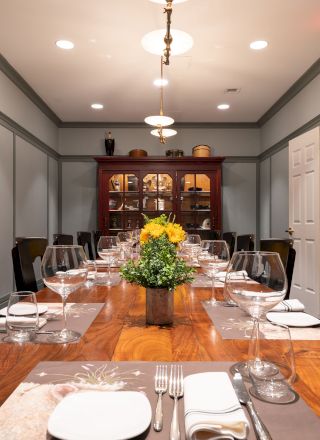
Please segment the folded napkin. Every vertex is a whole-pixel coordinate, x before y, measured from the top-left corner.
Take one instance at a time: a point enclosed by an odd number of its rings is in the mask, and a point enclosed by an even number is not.
[[[302,303],[297,299],[288,299],[290,300],[285,300],[276,305],[275,307],[271,309],[271,311],[276,312],[303,312],[305,308],[304,304]]]
[[[33,318],[21,317],[15,317],[14,321],[17,323],[26,323],[29,322],[27,321],[34,322],[34,320]],[[5,331],[6,329],[6,318],[4,317],[0,317],[0,331]],[[40,328],[44,326],[47,322],[48,321],[44,318],[39,318],[39,323],[38,328]],[[12,318],[11,318],[12,320],[14,319]]]
[[[248,434],[249,424],[247,419],[236,395],[234,389],[227,373],[223,372],[207,372],[187,376],[184,381],[184,393],[186,440],[223,440],[246,439]]]

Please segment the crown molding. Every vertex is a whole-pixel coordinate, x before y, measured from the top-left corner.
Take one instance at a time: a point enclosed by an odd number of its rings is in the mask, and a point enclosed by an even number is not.
[[[106,129],[106,127],[111,129],[120,128],[139,128],[150,129],[150,126],[142,122],[97,122],[76,121],[72,122],[63,122],[58,126],[61,128],[102,128]],[[196,128],[209,129],[238,129],[259,128],[258,124],[254,122],[228,122],[224,123],[206,122],[176,122],[174,125],[175,128],[183,128],[192,129]]]
[[[45,102],[13,67],[0,53],[0,69],[20,90],[41,110],[55,125],[59,126],[62,122],[60,119],[51,109]]]
[[[319,58],[285,93],[271,106],[257,122],[257,125],[260,127],[270,120],[274,115],[300,92],[304,88],[320,73],[320,58]]]

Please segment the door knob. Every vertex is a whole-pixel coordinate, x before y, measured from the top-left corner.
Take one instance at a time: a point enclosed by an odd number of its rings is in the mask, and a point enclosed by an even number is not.
[[[290,227],[284,232],[288,232],[290,236],[294,234],[292,233],[296,232]]]

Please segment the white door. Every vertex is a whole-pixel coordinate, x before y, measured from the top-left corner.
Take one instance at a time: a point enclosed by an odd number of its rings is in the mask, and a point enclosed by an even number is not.
[[[293,229],[294,247],[296,251],[296,257],[292,283],[291,288],[290,297],[299,299],[306,305],[306,311],[316,316],[320,316],[320,290],[320,235],[319,231],[320,227],[320,216],[319,185],[320,181],[319,170],[319,162],[320,158],[319,151],[320,147],[319,142],[319,126],[296,138],[289,142],[289,228]]]

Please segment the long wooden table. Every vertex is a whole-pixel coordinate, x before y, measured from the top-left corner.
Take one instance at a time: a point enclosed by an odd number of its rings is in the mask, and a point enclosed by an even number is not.
[[[93,302],[101,302],[106,304],[88,330],[78,343],[64,344],[0,344],[0,402],[3,402],[36,364],[41,361],[107,360],[122,361],[172,361],[176,362],[187,361],[235,361],[247,359],[248,340],[224,340],[217,331],[203,308],[200,301],[208,298],[212,292],[206,288],[193,288],[189,286],[180,286],[175,293],[174,326],[166,328],[160,328],[156,326],[145,326],[145,289],[122,282],[118,285],[113,287],[98,286],[91,288],[82,288],[70,295],[68,301],[88,303]],[[297,377],[294,388],[316,413],[320,416],[320,341],[293,341],[296,359]],[[47,302],[59,302],[59,295],[45,289],[37,294],[38,301]]]

